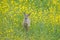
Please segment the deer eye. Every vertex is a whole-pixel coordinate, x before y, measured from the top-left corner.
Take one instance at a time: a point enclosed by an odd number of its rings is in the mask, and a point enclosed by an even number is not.
[[[26,17],[25,19],[27,19]]]

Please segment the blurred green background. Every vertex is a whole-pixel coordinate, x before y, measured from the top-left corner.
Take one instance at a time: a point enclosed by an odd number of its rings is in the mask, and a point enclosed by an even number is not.
[[[0,0],[0,40],[60,40],[60,0]],[[31,13],[30,17],[29,17],[31,21],[31,24],[29,32],[28,31],[27,35],[23,28],[22,24],[24,16],[23,13],[24,12],[28,14]]]

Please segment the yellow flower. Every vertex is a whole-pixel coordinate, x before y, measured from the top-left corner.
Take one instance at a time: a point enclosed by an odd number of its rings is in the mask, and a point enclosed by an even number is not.
[[[16,16],[16,14],[13,15]]]
[[[27,2],[29,0],[24,0]]]
[[[13,29],[8,29],[10,30],[6,30],[7,33],[13,32]]]
[[[51,19],[55,17],[54,16],[51,12],[49,15],[49,16]]]
[[[3,0],[4,3],[7,3],[7,0]]]
[[[1,35],[3,33],[1,32],[0,32]]]
[[[22,6],[23,11],[25,8],[25,6]]]
[[[14,18],[14,21],[18,21],[18,19]]]
[[[17,6],[12,10],[15,11],[18,9],[18,6]]]
[[[58,4],[57,5],[58,10],[60,10],[60,3]]]
[[[57,0],[52,0],[53,2],[53,4],[57,4]]]
[[[11,3],[13,5],[16,3],[14,2],[16,1],[12,0]]]
[[[4,17],[5,20],[8,18]]]
[[[44,10],[44,14],[47,14],[49,12],[46,10]]]
[[[55,12],[53,11],[55,10],[51,7],[52,8],[49,8],[51,13]]]
[[[59,24],[59,17],[58,14],[55,18],[56,23]]]
[[[19,0],[19,2],[23,2],[25,0]]]

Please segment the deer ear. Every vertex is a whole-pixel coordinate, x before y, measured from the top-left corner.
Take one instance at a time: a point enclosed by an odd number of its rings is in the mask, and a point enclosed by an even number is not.
[[[27,15],[30,16],[32,14],[30,13]]]

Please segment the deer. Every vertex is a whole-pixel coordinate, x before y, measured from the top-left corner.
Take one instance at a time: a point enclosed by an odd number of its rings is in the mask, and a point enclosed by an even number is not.
[[[23,25],[24,28],[27,32],[29,30],[30,24],[30,18],[29,17],[31,13],[27,14],[24,12],[23,15],[24,13]]]

